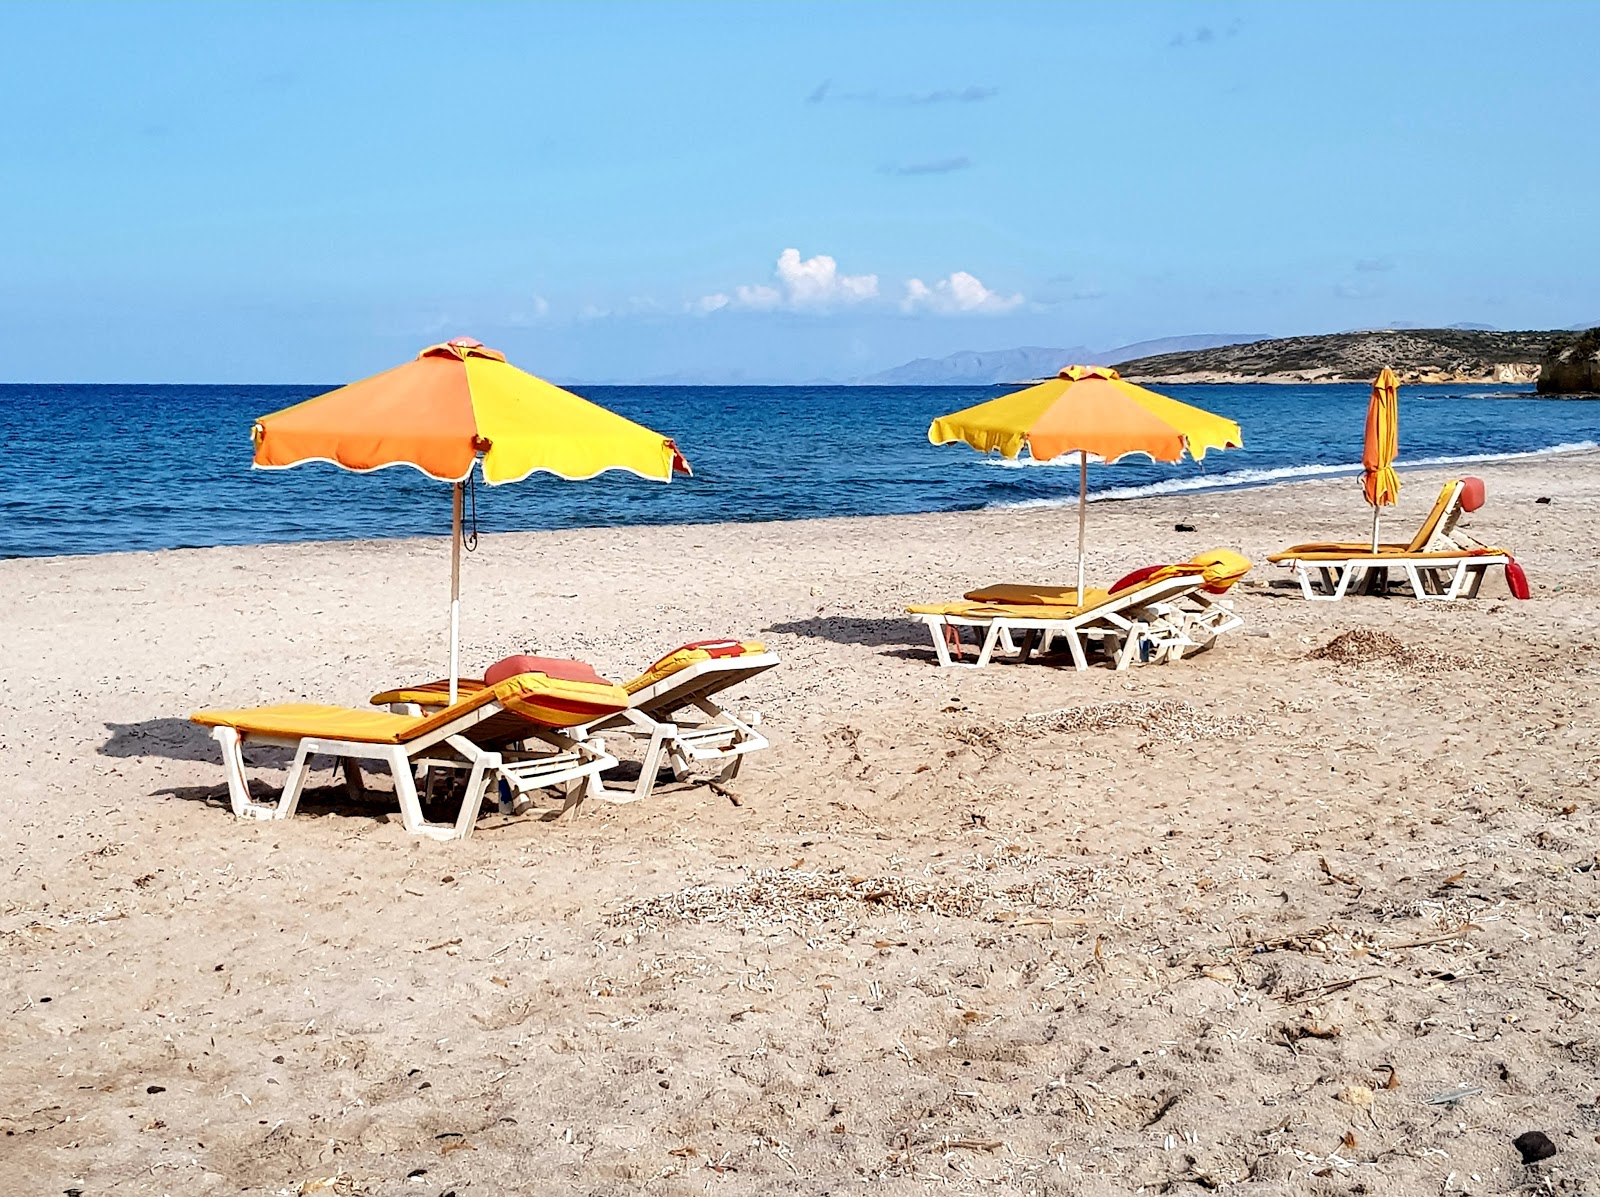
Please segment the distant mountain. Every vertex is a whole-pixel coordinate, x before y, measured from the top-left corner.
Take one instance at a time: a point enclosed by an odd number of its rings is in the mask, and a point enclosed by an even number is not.
[[[1450,330],[1461,331],[1471,331],[1494,332],[1501,331],[1495,326],[1478,323],[1462,322],[1450,324],[1444,327]]]
[[[1383,366],[1393,367],[1402,382],[1532,382],[1538,375],[1540,361],[1559,333],[1548,331],[1503,332],[1455,329],[1394,329],[1273,339],[1196,351],[1168,353],[1115,363],[1123,377],[1160,382],[1314,382],[1369,381]]]
[[[1146,341],[1099,351],[1082,345],[1068,348],[1027,347],[992,351],[963,351],[940,358],[924,358],[854,380],[857,384],[891,386],[973,385],[1016,382],[1055,375],[1064,366],[1073,364],[1106,365],[1122,360],[1167,353],[1249,343],[1263,338],[1263,334],[1199,334]]]
[[[765,376],[753,375],[738,369],[688,369],[644,378],[631,385],[661,386],[725,386],[729,387],[790,385],[813,386],[839,385],[835,380],[822,378],[799,381],[777,379]]]

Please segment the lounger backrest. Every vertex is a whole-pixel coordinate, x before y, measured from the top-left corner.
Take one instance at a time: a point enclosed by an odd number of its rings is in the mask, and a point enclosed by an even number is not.
[[[1412,553],[1444,550],[1453,546],[1449,539],[1450,534],[1460,516],[1460,496],[1463,483],[1459,480],[1452,480],[1444,485],[1434,506],[1407,548]]]
[[[439,737],[440,733],[465,734],[476,743],[503,742],[527,737],[529,724],[549,729],[579,725],[629,707],[628,694],[617,685],[555,679],[539,673],[524,673],[459,697],[457,702],[419,720],[402,735],[402,742]]]
[[[631,696],[633,709],[662,722],[673,712],[696,701],[705,699],[756,676],[780,663],[776,654],[763,652],[744,656],[702,659],[688,664],[672,674],[633,692]]]

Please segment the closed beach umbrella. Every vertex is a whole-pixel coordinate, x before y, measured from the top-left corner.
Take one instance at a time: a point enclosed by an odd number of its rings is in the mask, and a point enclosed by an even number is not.
[[[1392,465],[1398,451],[1398,382],[1393,370],[1385,366],[1373,384],[1367,415],[1363,459],[1363,489],[1366,500],[1373,508],[1372,550],[1377,553],[1379,542],[1379,518],[1381,507],[1396,503],[1401,484]]]
[[[1242,447],[1242,434],[1237,423],[1122,380],[1113,368],[1074,365],[1062,370],[1056,378],[934,420],[927,435],[933,444],[963,442],[984,453],[995,451],[1014,460],[1026,446],[1032,459],[1045,462],[1064,454],[1078,453],[1080,461],[1078,596],[1084,593],[1087,464],[1091,458],[1109,464],[1131,454],[1143,454],[1159,462],[1178,462],[1186,451],[1196,461],[1202,460],[1208,449]]]
[[[672,440],[508,364],[502,354],[466,337],[426,348],[411,362],[263,417],[253,425],[254,466],[265,469],[287,468],[308,461],[326,461],[353,471],[368,472],[395,465],[409,465],[438,480],[454,484],[450,620],[450,701],[456,701],[459,670],[459,602],[464,488],[476,463],[488,485],[519,481],[540,470],[576,481],[619,468],[649,479],[669,481],[674,472],[690,474],[690,467]]]

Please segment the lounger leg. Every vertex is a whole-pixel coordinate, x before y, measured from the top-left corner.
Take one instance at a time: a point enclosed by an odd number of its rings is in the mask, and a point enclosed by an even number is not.
[[[1068,642],[1069,650],[1077,671],[1085,671],[1089,668],[1082,642],[1076,630],[1068,626],[1063,632]]]
[[[952,666],[948,636],[950,625],[940,622],[929,620],[926,625],[929,629],[939,667],[948,668]]]
[[[1462,596],[1467,580],[1469,563],[1463,559],[1456,567],[1452,580],[1444,595],[1445,600],[1452,601]]]
[[[355,758],[345,757],[340,759],[344,772],[347,796],[353,801],[358,801],[365,797],[366,789],[359,763]]]
[[[1115,650],[1115,670],[1120,672],[1128,670],[1139,647],[1144,624],[1135,622],[1132,628],[1124,635],[1109,633]]]
[[[235,728],[218,726],[213,729],[212,735],[219,745],[233,813],[240,818],[272,819],[276,812],[276,807],[255,802],[251,797],[242,754],[242,740]]]
[[[1328,597],[1317,593],[1312,583],[1310,571],[1304,562],[1295,562],[1295,572],[1301,587],[1303,595],[1308,601],[1317,601]],[[1331,592],[1334,585],[1334,580],[1329,570],[1324,568],[1319,571],[1326,587]]]
[[[464,839],[470,836],[478,819],[487,788],[495,778],[495,770],[499,765],[499,754],[485,752],[475,760],[468,781],[462,804],[455,827],[456,837]]]
[[[1470,584],[1463,597],[1470,599],[1474,599],[1478,597],[1481,586],[1487,571],[1487,567],[1478,566],[1471,570],[1471,579]]]
[[[978,668],[984,667],[989,663],[994,649],[1004,629],[1003,625],[998,620],[990,623],[982,648],[973,665]]]
[[[309,741],[302,741],[287,775],[274,817],[281,819],[292,818],[295,813],[309,774],[311,753]]]
[[[409,834],[426,834],[425,823],[410,763],[403,750],[397,747],[386,756],[391,770],[395,791],[400,808],[403,826]]]

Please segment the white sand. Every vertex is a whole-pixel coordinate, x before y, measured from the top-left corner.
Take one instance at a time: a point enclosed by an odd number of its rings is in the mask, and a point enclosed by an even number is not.
[[[941,672],[904,602],[948,598],[985,581],[1070,579],[1076,518],[1061,510],[488,536],[466,567],[465,659],[478,667],[516,650],[576,656],[624,678],[681,640],[726,634],[765,638],[785,662],[739,696],[765,712],[775,746],[749,763],[730,800],[703,787],[664,785],[652,802],[550,822],[487,815],[471,841],[443,845],[405,837],[383,788],[353,805],[323,768],[295,821],[241,824],[228,813],[213,745],[183,720],[196,707],[300,699],[361,704],[375,689],[439,672],[447,562],[443,541],[318,544],[0,562],[1,835],[0,1190],[22,1194],[410,1194],[950,1191],[1311,1193],[1594,1192],[1600,1183],[1596,824],[1600,457],[1593,454],[1482,467],[1491,496],[1472,533],[1513,547],[1534,583],[1534,602],[1511,603],[1497,575],[1474,604],[1423,605],[1401,597],[1306,605],[1263,558],[1293,540],[1361,535],[1367,520],[1353,479],[1093,507],[1091,580],[1219,544],[1262,562],[1235,597],[1251,628],[1190,661],[1121,674],[1035,665]],[[1306,651],[1351,628],[1384,629],[1425,656],[1401,666],[1307,661]],[[1416,525],[1445,475],[1409,474],[1394,527]],[[1557,1156],[1526,1172],[1510,1140],[1531,1128],[1550,1134]],[[1155,710],[1117,706],[1017,728],[1028,712],[1171,700]],[[1425,1100],[1461,1085],[1476,1091],[1453,1106]]]

